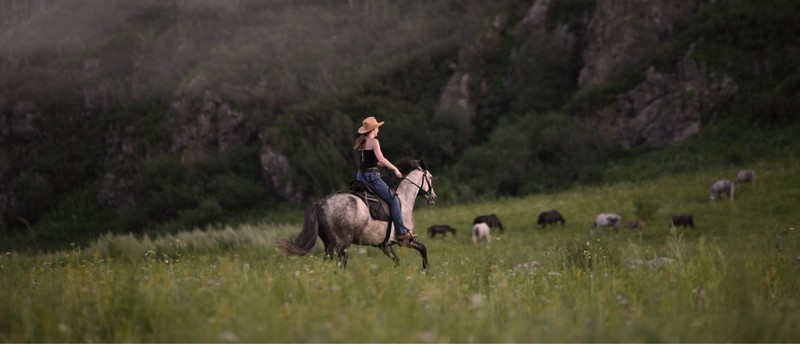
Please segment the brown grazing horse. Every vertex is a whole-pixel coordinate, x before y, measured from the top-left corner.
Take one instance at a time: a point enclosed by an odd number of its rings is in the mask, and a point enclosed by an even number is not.
[[[456,229],[448,225],[433,225],[428,228],[428,230],[430,238],[434,238],[437,235],[446,236],[446,233],[452,233],[452,235],[456,235]]]

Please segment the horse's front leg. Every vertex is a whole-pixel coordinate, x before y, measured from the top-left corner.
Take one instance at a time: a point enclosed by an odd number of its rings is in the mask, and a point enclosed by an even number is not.
[[[348,257],[347,247],[343,247],[343,246],[337,248],[337,255],[339,260],[339,264],[342,269],[346,268]]]
[[[384,244],[383,244],[379,246],[384,253],[393,261],[393,266],[396,267],[399,265],[399,259],[394,251],[391,246]]]
[[[411,241],[409,245],[409,247],[413,248],[420,252],[422,259],[422,263],[423,271],[427,271],[428,265],[427,250],[425,246],[421,243],[417,241]]]

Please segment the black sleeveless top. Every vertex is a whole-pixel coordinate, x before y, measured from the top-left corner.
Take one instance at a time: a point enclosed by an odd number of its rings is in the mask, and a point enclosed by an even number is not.
[[[359,150],[360,158],[359,169],[363,171],[369,168],[378,168],[378,160],[375,154],[374,150]]]

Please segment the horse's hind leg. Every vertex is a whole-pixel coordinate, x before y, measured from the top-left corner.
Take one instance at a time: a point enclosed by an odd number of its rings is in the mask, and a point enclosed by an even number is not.
[[[324,260],[329,260],[327,259],[333,260],[334,250],[334,246],[331,244],[325,243],[325,255]]]
[[[385,244],[380,246],[380,247],[385,254],[393,261],[393,266],[397,267],[399,264],[399,259],[394,251],[391,246],[385,245]]]
[[[427,250],[425,246],[421,243],[417,241],[411,241],[410,243],[410,247],[415,249],[420,252],[420,253],[422,257],[422,263],[423,271],[427,271],[428,265]]]
[[[335,242],[330,238],[328,233],[325,230],[321,230],[318,235],[324,245],[324,252],[325,250],[324,258],[327,262],[328,259],[333,260],[333,256],[335,247]]]

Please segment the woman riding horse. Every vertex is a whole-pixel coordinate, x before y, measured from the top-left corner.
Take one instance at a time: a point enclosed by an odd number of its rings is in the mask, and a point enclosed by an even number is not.
[[[325,247],[325,258],[332,258],[336,255],[342,268],[346,266],[348,258],[347,250],[352,244],[379,247],[393,262],[396,267],[399,263],[399,259],[391,247],[399,241],[394,239],[396,228],[388,233],[386,222],[372,218],[368,207],[359,196],[349,192],[340,192],[325,197],[308,207],[301,231],[294,240],[283,238],[275,238],[275,244],[283,252],[290,255],[303,256],[311,252],[319,236]],[[402,208],[404,223],[414,224],[413,210],[416,196],[423,196],[428,204],[434,205],[437,197],[432,184],[433,178],[423,161],[405,159],[395,163],[399,168],[403,176],[396,189],[396,194]],[[428,264],[426,247],[418,241],[410,240],[407,246],[420,252],[423,270],[427,270]]]
[[[358,130],[359,136],[356,140],[354,149],[358,150],[360,158],[359,169],[357,173],[357,180],[363,183],[369,187],[390,205],[392,220],[396,229],[395,239],[400,245],[407,246],[413,237],[403,222],[400,202],[394,190],[390,189],[386,183],[381,179],[380,172],[378,166],[383,166],[393,171],[398,178],[402,178],[402,174],[399,169],[386,159],[382,153],[379,141],[376,139],[379,132],[379,127],[385,123],[384,121],[378,122],[372,115],[362,121],[362,125]]]

